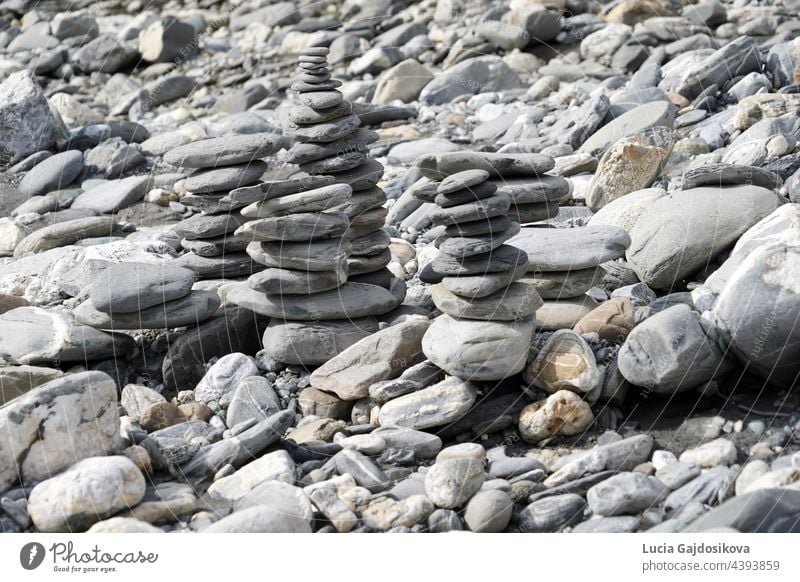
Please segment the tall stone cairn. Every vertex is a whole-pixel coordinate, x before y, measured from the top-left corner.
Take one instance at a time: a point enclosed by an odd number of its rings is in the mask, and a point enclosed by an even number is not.
[[[310,366],[319,365],[378,329],[377,317],[401,304],[406,286],[385,268],[390,259],[388,234],[383,230],[386,195],[377,185],[384,168],[366,155],[366,147],[378,139],[377,133],[360,127],[360,119],[338,88],[342,83],[332,79],[327,67],[328,48],[314,47],[305,49],[299,58],[300,74],[290,88],[298,93],[300,103],[290,110],[286,134],[298,142],[288,151],[287,162],[299,164],[301,173],[286,181],[266,183],[258,190],[247,195],[256,199],[241,212],[249,221],[236,231],[250,241],[246,252],[266,269],[250,277],[246,284],[231,289],[229,300],[272,318],[263,338],[267,355],[280,362]]]

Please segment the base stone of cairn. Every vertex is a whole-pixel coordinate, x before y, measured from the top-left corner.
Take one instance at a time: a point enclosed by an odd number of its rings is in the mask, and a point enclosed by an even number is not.
[[[268,166],[261,158],[274,154],[284,146],[284,138],[272,132],[248,135],[234,135],[202,140],[177,147],[165,154],[164,160],[176,166],[193,170],[183,183],[187,194],[181,198],[181,203],[202,212],[181,222],[175,230],[182,237],[181,246],[189,251],[177,259],[176,263],[192,270],[202,279],[248,276],[259,268],[245,252],[248,240],[233,233],[246,221],[238,212],[245,204],[229,197],[229,192],[258,183]]]
[[[542,305],[542,299],[531,284],[518,282],[527,273],[528,260],[524,251],[504,243],[521,231],[519,223],[509,217],[513,198],[489,180],[490,172],[483,169],[468,169],[451,174],[440,182],[419,190],[417,196],[421,199],[434,202],[438,206],[428,215],[434,225],[446,227],[439,246],[439,254],[421,273],[422,280],[436,284],[431,292],[434,303],[443,314],[435,320],[424,336],[422,344],[424,353],[431,361],[451,375],[467,380],[484,381],[500,380],[520,372],[525,365],[534,328],[536,310]]]
[[[298,164],[301,174],[289,180],[265,184],[249,192],[240,191],[235,196],[250,203],[240,212],[246,222],[235,233],[250,242],[246,253],[265,268],[228,292],[228,300],[271,318],[264,336],[264,350],[269,357],[287,364],[320,365],[378,329],[377,316],[390,312],[402,302],[405,294],[405,282],[393,278],[386,266],[390,261],[389,236],[382,228],[386,217],[385,194],[376,185],[384,173],[381,165],[367,156],[367,146],[377,140],[376,133],[360,127],[361,120],[339,90],[340,82],[331,78],[327,65],[328,48],[312,47],[304,50],[299,58],[300,73],[291,88],[298,93],[300,103],[291,109],[286,134],[298,142],[288,151],[287,162]]]

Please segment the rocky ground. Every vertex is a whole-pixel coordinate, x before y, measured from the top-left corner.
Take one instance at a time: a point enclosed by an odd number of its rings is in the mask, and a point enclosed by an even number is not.
[[[445,532],[799,531],[800,525],[800,399],[794,389],[800,374],[800,39],[799,2],[640,0],[423,0],[116,2],[42,2],[3,0],[0,11],[0,331],[0,532]]]

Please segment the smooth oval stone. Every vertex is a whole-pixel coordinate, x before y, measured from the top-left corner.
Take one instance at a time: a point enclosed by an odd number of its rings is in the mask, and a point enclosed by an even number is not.
[[[587,296],[573,298],[564,298],[556,300],[546,300],[536,313],[536,324],[537,330],[546,330],[571,329],[585,316],[601,304]]]
[[[513,282],[508,287],[493,294],[480,298],[465,299],[451,292],[441,284],[434,285],[432,292],[432,299],[437,308],[451,317],[489,321],[517,321],[532,316],[543,303],[542,299],[531,285],[519,282]]]
[[[37,164],[27,172],[25,176],[19,184],[18,189],[21,193],[27,196],[35,196],[45,194],[65,187],[73,182],[83,170],[84,165],[82,152],[75,150],[69,150],[49,157]]]
[[[27,508],[37,531],[50,533],[86,531],[93,524],[114,514],[137,505],[145,495],[146,481],[142,473],[133,461],[122,455],[114,456],[85,458],[65,471],[37,484],[30,493]],[[79,415],[81,411],[72,412]]]
[[[479,235],[472,237],[454,237],[446,240],[438,246],[440,251],[444,252],[453,257],[466,257],[486,253],[498,247],[520,232],[520,227],[519,223],[512,223],[511,227],[502,232],[483,235]]]
[[[365,128],[359,128],[355,133],[342,139],[326,143],[297,143],[287,152],[286,161],[290,163],[303,164],[331,157],[340,156],[344,154],[358,152],[366,154],[368,150],[367,146],[377,141],[379,137],[375,131]]]
[[[527,255],[518,248],[507,245],[502,245],[488,253],[468,257],[464,259],[458,259],[441,252],[437,256],[428,266],[433,273],[448,276],[472,275],[498,272],[513,269],[527,262]]]
[[[331,185],[335,183],[335,179],[330,176],[305,176],[301,178],[287,180],[267,181],[255,185],[238,188],[233,190],[227,194],[227,198],[236,203],[249,204],[296,193]]]
[[[313,175],[318,174],[324,174],[334,172],[342,172],[351,170],[365,163],[368,159],[367,155],[361,152],[347,152],[340,155],[322,159],[307,163],[300,164],[300,170]]]
[[[682,188],[686,190],[702,186],[716,186],[746,184],[750,184],[776,190],[783,186],[783,181],[779,175],[770,170],[754,166],[746,166],[727,164],[709,164],[688,169],[683,174]]]
[[[420,169],[423,176],[436,180],[440,180],[449,176],[463,171],[483,169],[489,173],[490,177],[500,177],[504,178],[522,176],[533,176],[537,177],[553,169],[555,162],[552,157],[546,155],[533,153],[525,154],[497,153],[460,151],[435,154],[425,154],[419,157],[415,163]]]
[[[13,256],[17,258],[24,257],[54,248],[66,246],[84,238],[106,236],[111,234],[116,224],[111,216],[80,218],[66,221],[47,226],[35,231],[20,241],[15,248]]]
[[[118,330],[129,329],[155,329],[179,327],[194,325],[209,318],[217,311],[221,302],[216,293],[205,291],[193,291],[188,295],[176,300],[131,313],[119,313],[109,314],[97,310],[90,300],[85,302],[76,308],[74,312],[77,321],[98,329]]]
[[[306,295],[335,289],[348,281],[345,269],[326,271],[307,271],[288,269],[269,268],[249,276],[248,283],[251,289],[269,294],[302,294]]]
[[[150,176],[131,176],[131,177],[103,182],[81,194],[74,200],[71,206],[72,209],[90,209],[97,213],[114,213],[142,200],[147,192],[151,183]]]
[[[253,242],[248,245],[247,252],[257,263],[270,267],[285,269],[295,269],[309,271],[324,271],[340,269],[349,255],[350,243],[348,239],[340,238],[338,239],[320,239],[311,241],[293,242]]]
[[[438,194],[437,190],[439,182],[434,181],[424,177],[413,184],[406,192],[411,194],[413,198],[426,202],[434,202]]]
[[[773,191],[757,186],[741,185],[720,187],[704,187],[675,192],[654,202],[642,215],[631,233],[631,244],[626,256],[630,265],[641,281],[656,289],[667,289],[707,264],[739,238],[746,231],[781,205],[781,200]]]
[[[309,125],[329,122],[351,114],[353,110],[352,104],[346,100],[334,106],[323,109],[317,109],[303,105],[292,107],[287,115],[290,121],[299,125]]]
[[[336,184],[328,186],[255,203],[243,209],[240,214],[248,218],[265,218],[273,216],[279,216],[297,213],[316,212],[324,211],[334,206],[344,203],[350,196],[352,192],[350,186],[343,184]]]
[[[600,283],[605,273],[600,267],[567,271],[550,271],[546,272],[540,271],[533,272],[527,276],[521,277],[520,281],[531,284],[537,291],[543,299],[553,299],[578,297],[582,295],[592,287]]]
[[[159,264],[135,263],[124,263],[114,264],[103,270],[90,287],[89,296],[95,308],[100,311],[118,313],[130,313],[181,298],[189,294],[196,278],[193,271],[164,262]]]
[[[589,268],[621,257],[630,245],[630,238],[624,230],[609,225],[598,225],[572,228],[523,228],[520,234],[512,238],[509,243],[527,252],[529,261],[529,271],[562,271]]]
[[[344,138],[354,133],[361,124],[360,117],[356,114],[351,114],[329,122],[312,125],[302,126],[295,124],[291,124],[287,127],[286,134],[301,142],[330,142]]]
[[[373,316],[358,319],[298,322],[272,319],[264,333],[263,344],[265,353],[278,362],[308,366],[315,366],[323,364],[352,345],[378,331],[378,322]]]
[[[510,228],[513,223],[508,216],[498,216],[487,219],[483,219],[470,222],[464,222],[457,224],[447,226],[444,233],[449,237],[469,237],[502,232]]]
[[[278,217],[267,218],[248,222],[235,231],[236,235],[248,240],[257,241],[300,241],[339,237],[343,236],[348,230],[350,223],[348,216],[342,212],[328,212],[324,213],[304,213]]]
[[[378,183],[383,176],[384,168],[377,160],[369,159],[366,163],[353,169],[335,173],[334,176],[337,182],[350,185],[353,191],[360,191],[372,188]]]
[[[489,218],[502,215],[507,213],[511,204],[511,199],[506,195],[496,194],[488,198],[469,203],[447,208],[439,208],[432,210],[429,214],[429,218],[434,225],[449,225]]]
[[[530,318],[512,323],[465,320],[459,320],[443,314],[435,320],[424,337],[422,345],[426,357],[449,374],[461,378],[473,381],[489,381],[500,380],[518,373],[524,368],[534,327],[534,319]]]
[[[552,202],[558,201],[569,194],[570,188],[568,180],[560,176],[544,175],[535,180],[517,179],[505,180],[501,182],[495,182],[499,191],[508,194],[515,204],[522,204]]]
[[[298,63],[307,63],[320,64],[323,66],[327,66],[327,59],[325,55],[319,55],[301,54],[298,58]]]
[[[286,140],[280,134],[272,133],[257,133],[255,134],[238,134],[202,140],[179,146],[167,152],[164,156],[164,160],[174,166],[192,168],[214,168],[252,162],[260,158],[274,154],[284,146]]]
[[[379,286],[349,282],[335,290],[306,296],[300,295],[267,295],[252,290],[244,283],[233,286],[228,293],[228,300],[262,315],[281,319],[307,321],[355,318],[383,314],[395,308],[401,302],[389,291]]]
[[[328,47],[316,46],[309,47],[305,47],[300,50],[300,56],[322,57],[326,57],[330,53],[330,49]]]
[[[224,191],[255,183],[267,169],[267,164],[259,159],[245,164],[235,165],[215,169],[201,170],[188,177],[185,181],[185,187],[187,191],[196,193]]]
[[[497,186],[489,182],[485,182],[466,189],[458,190],[451,193],[437,194],[434,199],[434,203],[443,208],[451,207],[473,202],[493,196],[498,191]]]
[[[448,176],[441,182],[437,188],[437,193],[442,194],[447,194],[475,186],[484,182],[489,179],[489,171],[478,169],[470,169]]]
[[[315,108],[322,108],[333,107],[342,102],[344,98],[342,93],[339,91],[331,90],[329,91],[322,91],[304,92],[299,94],[299,101],[306,105]]]
[[[325,82],[331,79],[331,73],[326,69],[319,69],[315,71],[308,71],[300,73],[296,78],[299,82],[312,83],[316,84]]]
[[[245,218],[237,214],[209,215],[197,214],[175,225],[175,232],[181,237],[191,240],[218,237],[234,231],[247,221]]]
[[[459,296],[469,298],[477,298],[486,297],[508,286],[513,282],[522,278],[527,271],[527,263],[523,263],[516,268],[496,273],[488,273],[481,275],[450,277],[444,277],[441,282],[444,287],[453,293]]]
[[[459,419],[465,415],[476,401],[477,391],[474,385],[455,377],[450,377],[431,386],[394,399],[384,404],[381,408],[379,417],[381,426],[397,426],[419,430],[444,425]]]
[[[311,83],[299,80],[292,83],[290,89],[299,93],[310,92],[329,91],[337,89],[342,86],[342,82],[337,80],[329,80],[325,82],[315,83]]]

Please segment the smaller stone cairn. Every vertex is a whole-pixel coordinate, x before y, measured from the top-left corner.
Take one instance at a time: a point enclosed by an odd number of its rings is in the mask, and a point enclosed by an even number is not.
[[[202,279],[239,277],[249,275],[259,268],[244,251],[248,242],[245,238],[236,235],[234,231],[246,221],[237,211],[246,204],[229,195],[233,191],[258,183],[268,166],[261,158],[274,154],[285,144],[281,135],[270,133],[235,135],[206,139],[177,147],[165,154],[164,160],[176,166],[193,170],[183,183],[187,193],[180,202],[203,212],[182,221],[175,230],[182,238],[181,244],[188,252],[177,259],[176,264],[191,269]]]
[[[520,224],[508,217],[513,198],[488,180],[490,173],[482,168],[455,172],[429,189],[419,189],[418,197],[435,203],[438,207],[429,214],[434,225],[445,227],[438,255],[422,273],[423,279],[436,283],[432,295],[435,306],[444,313],[430,327],[423,340],[423,352],[434,363],[449,373],[462,379],[482,381],[499,380],[517,373],[524,367],[534,327],[535,313],[542,301],[532,285],[517,282],[527,271],[527,257],[524,251],[504,243],[520,231]]]

